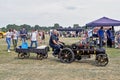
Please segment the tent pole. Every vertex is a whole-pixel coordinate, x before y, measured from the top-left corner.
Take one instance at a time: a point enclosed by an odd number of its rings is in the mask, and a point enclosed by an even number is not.
[[[114,26],[112,26],[112,32],[114,36],[115,33]]]

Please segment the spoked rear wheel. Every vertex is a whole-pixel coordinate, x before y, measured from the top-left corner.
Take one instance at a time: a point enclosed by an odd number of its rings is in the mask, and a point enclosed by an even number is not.
[[[106,66],[107,65],[109,61],[107,55],[108,54],[100,54],[96,55],[96,59],[95,62],[97,66]]]
[[[64,63],[71,63],[74,59],[74,55],[73,51],[69,48],[65,48],[61,50],[59,54],[60,61]]]

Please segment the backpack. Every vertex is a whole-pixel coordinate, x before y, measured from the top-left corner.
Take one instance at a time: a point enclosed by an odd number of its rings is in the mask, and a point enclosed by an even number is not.
[[[23,42],[21,46],[22,49],[28,49],[28,43],[27,42]]]

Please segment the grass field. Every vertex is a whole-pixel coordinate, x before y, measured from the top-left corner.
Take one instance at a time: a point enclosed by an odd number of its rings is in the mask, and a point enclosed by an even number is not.
[[[120,80],[120,49],[108,48],[106,48],[107,53],[109,57],[109,64],[105,67],[99,67],[95,66],[94,61],[94,56],[90,59],[85,60],[85,59],[80,60],[82,61],[76,61],[69,64],[62,63],[56,58],[52,56],[51,51],[50,50],[48,59],[38,60],[36,58],[36,54],[32,54],[31,52],[31,55],[29,59],[18,59],[17,54],[12,49],[11,53],[8,53],[6,50],[7,44],[6,46],[5,39],[0,39],[0,80]],[[76,38],[59,38],[67,44],[71,44],[78,41],[80,39]],[[46,40],[46,44],[48,45],[48,37]],[[21,43],[19,40],[19,44]],[[13,49],[13,47],[10,48]]]

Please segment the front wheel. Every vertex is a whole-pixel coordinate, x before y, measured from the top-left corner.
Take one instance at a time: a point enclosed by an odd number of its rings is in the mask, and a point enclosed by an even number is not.
[[[65,48],[61,50],[59,54],[60,61],[64,63],[72,63],[70,62],[74,61],[74,55],[73,51],[69,48]]]
[[[95,62],[97,66],[106,66],[107,65],[109,61],[107,55],[108,54],[100,54],[96,55],[96,59]]]

